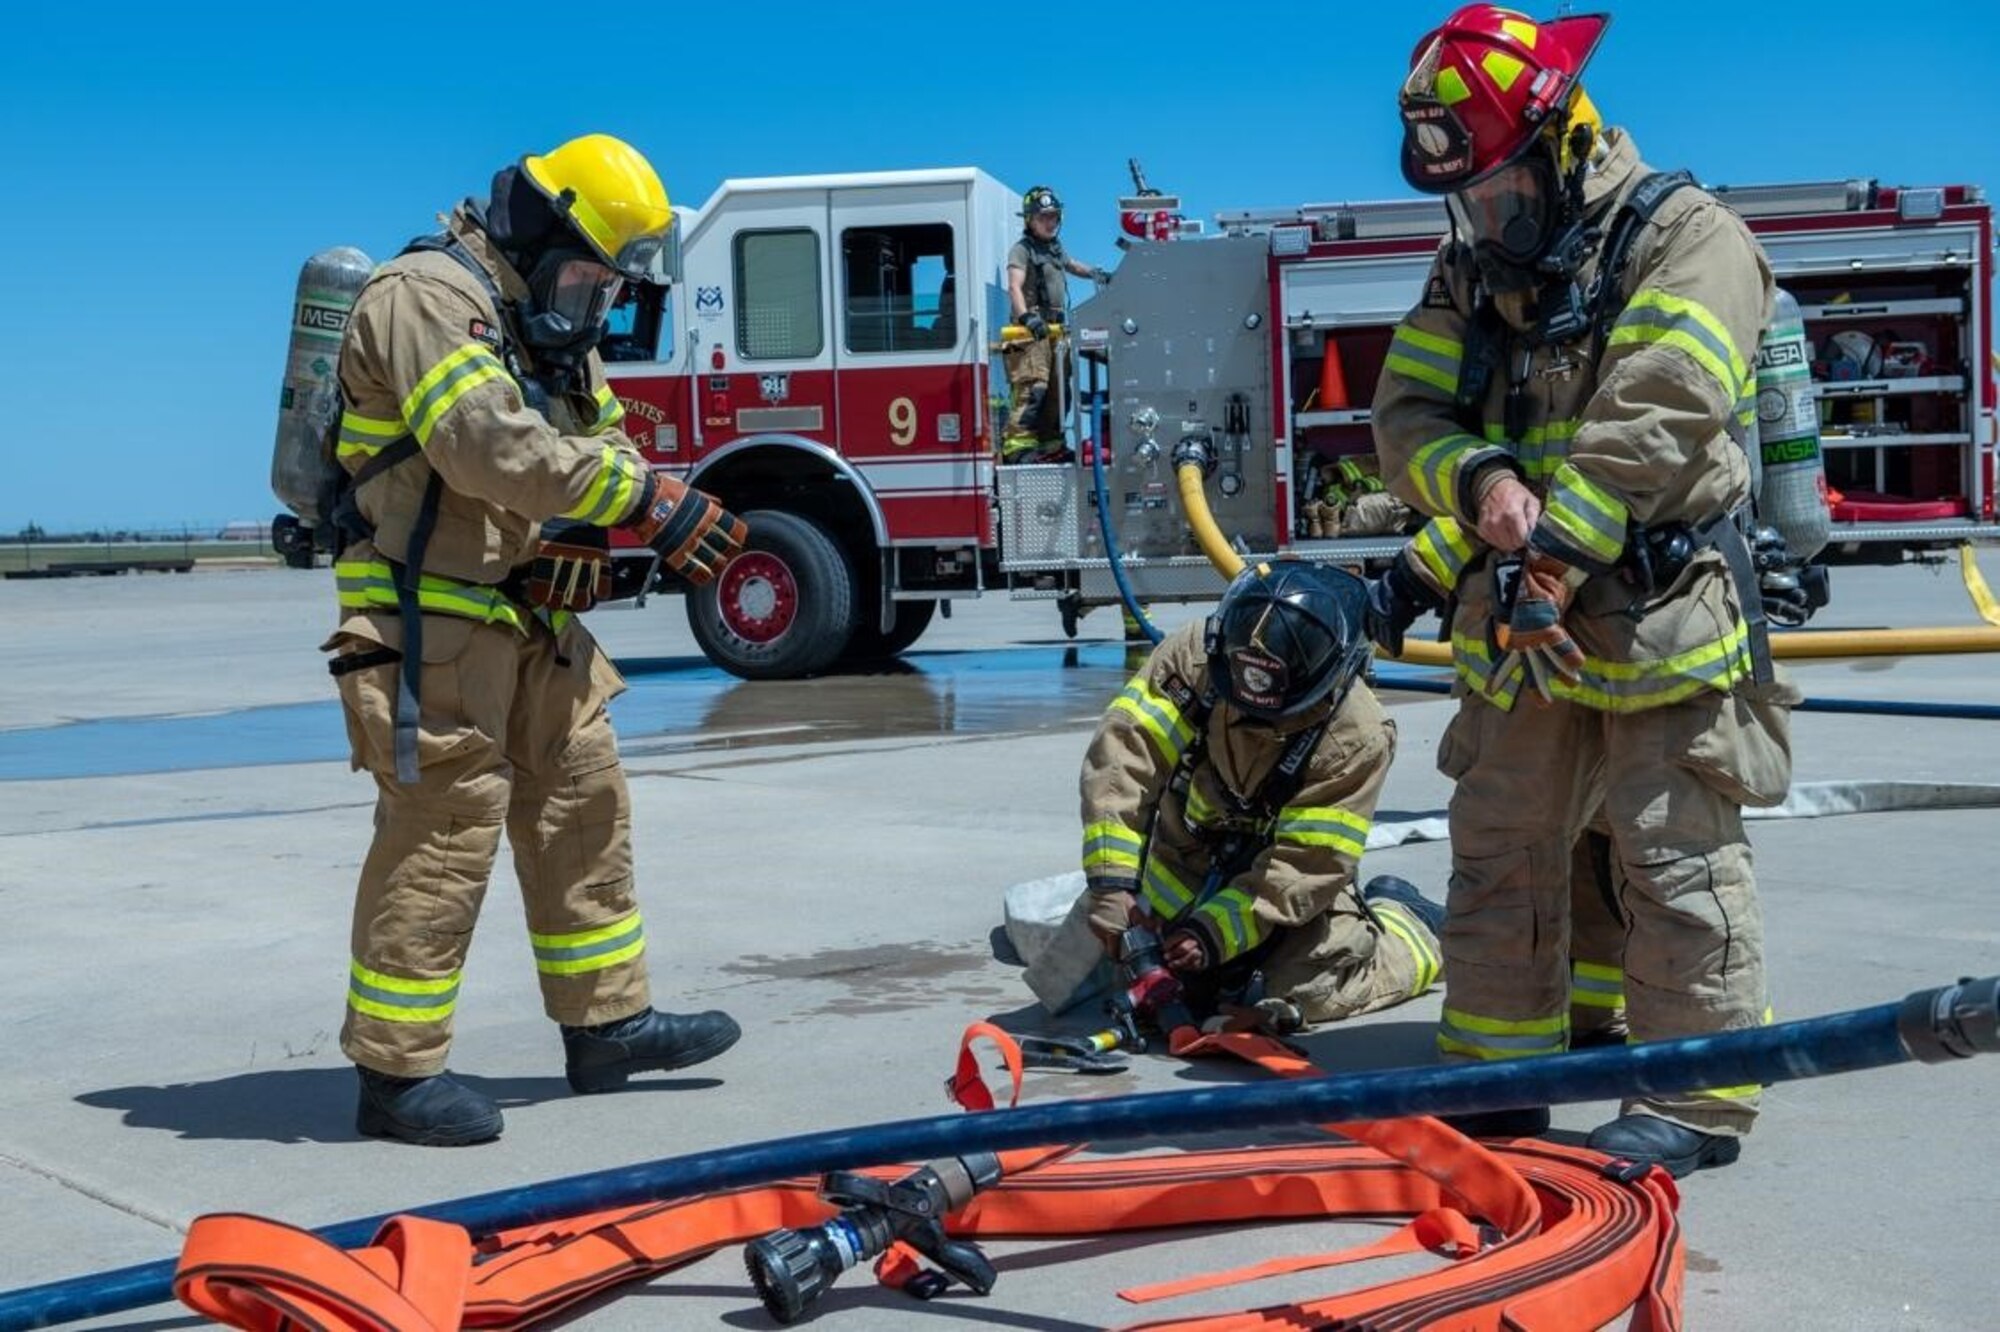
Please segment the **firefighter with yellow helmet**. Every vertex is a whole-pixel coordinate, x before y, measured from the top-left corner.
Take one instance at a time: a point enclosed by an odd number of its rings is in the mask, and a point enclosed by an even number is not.
[[[624,284],[656,275],[673,216],[667,193],[647,159],[619,139],[593,133],[499,171],[488,200],[461,202],[445,228],[376,270],[356,300],[337,368],[343,406],[335,452],[346,482],[330,508],[342,534],[335,566],[341,622],[327,643],[357,767],[376,781],[375,833],[356,892],[342,1049],[359,1069],[359,1132],[442,1146],[488,1140],[502,1130],[499,1107],[445,1069],[463,968],[503,829],[512,847],[546,1014],[561,1026],[569,1084],[580,1093],[615,1089],[640,1070],[678,1068],[717,1056],[739,1038],[737,1023],[719,1011],[677,1016],[650,1007],[644,925],[634,887],[628,794],[606,706],[624,682],[576,615],[610,590],[607,532],[622,527],[656,549],[666,573],[692,584],[707,583],[742,544],[745,526],[711,498],[649,468],[627,435],[594,346]]]
[[[1571,851],[1601,796],[1627,934],[1621,987],[1632,1038],[1641,1041],[1755,1026],[1768,1020],[1761,919],[1740,810],[1781,800],[1789,783],[1788,687],[1775,679],[1741,517],[1751,491],[1743,440],[1755,410],[1752,359],[1775,297],[1769,266],[1743,222],[1682,173],[1653,174],[1625,132],[1604,126],[1578,80],[1609,19],[1580,14],[1542,22],[1487,4],[1464,5],[1418,43],[1401,95],[1404,176],[1415,189],[1445,196],[1452,225],[1419,302],[1396,329],[1372,407],[1376,442],[1391,489],[1435,519],[1376,589],[1377,599],[1452,597],[1452,654],[1463,697],[1440,746],[1440,768],[1457,782],[1450,808],[1453,866],[1444,939],[1446,995],[1438,1043],[1446,1061],[1507,1059],[1564,1050],[1571,1039]],[[1637,1096],[1589,1137],[1591,1147],[1681,1173],[1734,1160],[1758,1110],[1758,1087]],[[1480,1132],[1537,1132],[1548,1125],[1547,1109],[1483,1117],[1465,1126]]]
[[[1242,1019],[1281,1033],[1384,1008],[1424,993],[1439,976],[1442,908],[1400,879],[1383,876],[1358,889],[1356,871],[1395,748],[1395,726],[1361,678],[1370,654],[1363,627],[1367,590],[1359,578],[1337,569],[1283,560],[1247,569],[1235,579],[1210,617],[1167,636],[1107,710],[1088,749],[1081,780],[1086,919],[1109,953],[1130,925],[1146,924],[1162,937],[1165,963],[1183,982],[1197,1018],[1219,1017],[1233,1000]]]

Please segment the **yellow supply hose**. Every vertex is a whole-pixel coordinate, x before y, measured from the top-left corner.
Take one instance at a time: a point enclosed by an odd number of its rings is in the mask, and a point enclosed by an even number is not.
[[[1216,522],[1206,500],[1202,467],[1195,463],[1183,463],[1176,468],[1178,489],[1189,524],[1202,551],[1226,581],[1231,581],[1245,568],[1245,561],[1230,544]]]
[[[2000,609],[1977,564],[1973,546],[1969,541],[1961,544],[1959,551],[1962,576],[1965,587],[1980,617],[1989,624],[2000,626]]]
[[[1781,660],[2000,652],[2000,626],[1846,630],[1774,634],[1771,639],[1773,656]],[[1445,666],[1451,662],[1449,646],[1439,642],[1408,642],[1403,653],[1392,660],[1414,665]]]

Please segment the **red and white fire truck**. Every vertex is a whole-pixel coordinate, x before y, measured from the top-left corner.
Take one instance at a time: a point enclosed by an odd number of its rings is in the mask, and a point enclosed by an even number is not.
[[[1171,457],[1182,440],[1202,440],[1219,463],[1206,492],[1215,519],[1245,553],[1366,560],[1391,553],[1403,538],[1307,540],[1302,508],[1322,462],[1372,452],[1367,401],[1395,323],[1414,302],[1447,220],[1438,200],[1330,205],[1219,214],[1213,229],[1181,219],[1175,200],[1154,196],[1121,201],[1128,236],[1113,280],[1068,316],[1075,462],[997,468],[994,449],[1006,383],[993,347],[1007,319],[1004,261],[1019,230],[1018,192],[971,168],[728,181],[683,222],[674,279],[624,307],[604,348],[629,431],[653,463],[712,493],[751,523],[752,545],[713,586],[688,596],[688,618],[704,651],[722,667],[751,678],[799,676],[908,648],[944,602],[999,593],[1055,601],[1066,615],[1117,600],[1089,452],[1104,445],[1110,535],[1135,593],[1148,601],[1212,598],[1221,584],[1195,543],[1175,490]],[[1994,512],[1995,388],[1991,366],[1992,208],[1975,187],[1894,188],[1853,180],[1719,190],[1761,237],[1780,281],[1800,302],[1813,350],[1835,523],[1832,550],[1880,557],[2000,535]],[[1095,256],[1071,220],[1071,249]]]

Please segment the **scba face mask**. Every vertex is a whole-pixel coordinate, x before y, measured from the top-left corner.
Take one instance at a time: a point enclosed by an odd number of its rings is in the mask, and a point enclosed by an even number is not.
[[[1553,163],[1538,153],[1507,165],[1487,177],[1447,196],[1447,207],[1455,226],[1471,247],[1474,259],[1489,288],[1496,292],[1525,290],[1536,284],[1538,262],[1547,252],[1560,226],[1560,190]]]
[[[529,297],[521,328],[523,340],[545,357],[567,353],[572,360],[596,344],[622,292],[624,279],[616,270],[579,251],[554,251],[544,255],[527,276]]]

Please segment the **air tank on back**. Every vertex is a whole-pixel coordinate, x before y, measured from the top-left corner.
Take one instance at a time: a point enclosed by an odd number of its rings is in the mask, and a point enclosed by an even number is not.
[[[1817,392],[1810,375],[1810,351],[1797,301],[1781,287],[1777,292],[1773,318],[1760,343],[1756,359],[1756,422],[1750,443],[1753,477],[1762,466],[1756,506],[1758,521],[1781,533],[1792,558],[1803,565],[1824,549],[1831,531],[1818,417]]]
[[[308,526],[316,526],[328,516],[321,512],[322,494],[335,464],[329,447],[339,411],[336,371],[341,343],[355,299],[374,268],[372,260],[361,250],[345,246],[327,249],[308,258],[299,273],[272,459],[271,484],[275,495]]]

